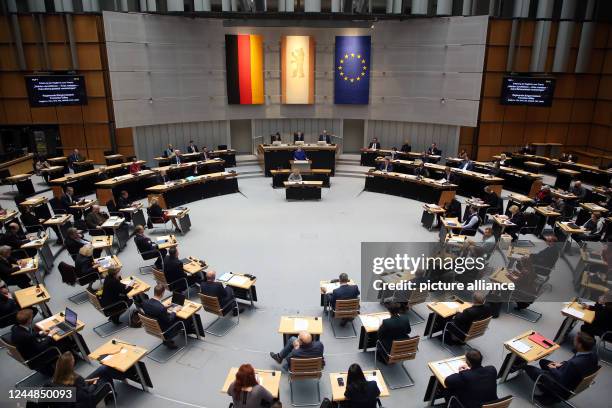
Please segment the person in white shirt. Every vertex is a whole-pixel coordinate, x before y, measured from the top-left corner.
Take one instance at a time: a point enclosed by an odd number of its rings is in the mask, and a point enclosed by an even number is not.
[[[302,182],[302,177],[298,168],[294,168],[291,174],[289,175],[288,180],[290,182]]]
[[[468,207],[468,215],[465,220],[462,224],[462,229],[461,233],[463,234],[464,230],[468,230],[471,231],[476,229],[479,221],[477,210],[473,207]]]

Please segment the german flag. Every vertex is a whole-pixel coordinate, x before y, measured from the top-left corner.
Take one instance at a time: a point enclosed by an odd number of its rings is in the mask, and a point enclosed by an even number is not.
[[[261,35],[225,35],[226,56],[227,92],[229,104],[264,104],[263,83],[263,41]]]

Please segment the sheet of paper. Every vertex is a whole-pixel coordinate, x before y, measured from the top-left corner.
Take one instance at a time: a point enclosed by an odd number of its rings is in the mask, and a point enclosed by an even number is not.
[[[333,290],[337,289],[340,285],[339,283],[328,283],[323,285],[326,291],[326,293],[330,293],[334,291]]]
[[[229,281],[232,277],[234,275],[230,272],[226,272],[218,278],[217,279],[218,281],[225,282]]]
[[[384,389],[383,388],[381,384],[380,376],[378,375],[367,375],[366,378],[367,381],[376,381],[378,389],[380,390]]]
[[[520,340],[515,340],[510,343],[510,344],[513,349],[520,353],[524,353],[528,352],[531,348],[529,345]]]
[[[249,282],[249,278],[245,276],[239,275],[235,275],[231,277],[230,282],[231,283],[238,285],[244,285],[248,283]]]
[[[567,314],[575,317],[579,319],[585,318],[584,317],[584,312],[579,311],[573,308],[564,308],[562,311]]]
[[[459,304],[455,302],[442,302],[440,303],[451,309],[455,309],[459,308]]]
[[[449,365],[445,362],[440,362],[442,363],[436,363],[436,367],[440,374],[445,378],[455,373]]]
[[[459,368],[465,364],[464,360],[462,359],[457,359],[453,360],[447,361],[447,364],[453,371],[455,373],[459,372]]]
[[[308,327],[308,321],[305,319],[297,318],[295,319],[294,320],[294,330],[299,331],[303,331],[307,329]]]

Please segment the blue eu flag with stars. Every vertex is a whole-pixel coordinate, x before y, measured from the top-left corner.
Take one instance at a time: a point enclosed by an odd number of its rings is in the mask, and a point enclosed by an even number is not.
[[[335,104],[368,104],[369,100],[370,59],[371,41],[371,36],[336,36],[335,43],[335,49],[334,70],[335,74],[334,83],[334,98]]]

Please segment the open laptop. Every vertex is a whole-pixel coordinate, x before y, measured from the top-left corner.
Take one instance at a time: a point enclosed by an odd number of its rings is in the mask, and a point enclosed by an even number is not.
[[[59,329],[58,330],[57,334],[62,335],[76,330],[77,326],[77,313],[66,306],[64,316],[64,321],[56,324],[53,328]]]
[[[185,302],[186,298],[185,295],[179,292],[173,292],[171,303],[172,303],[172,306],[183,306]]]

